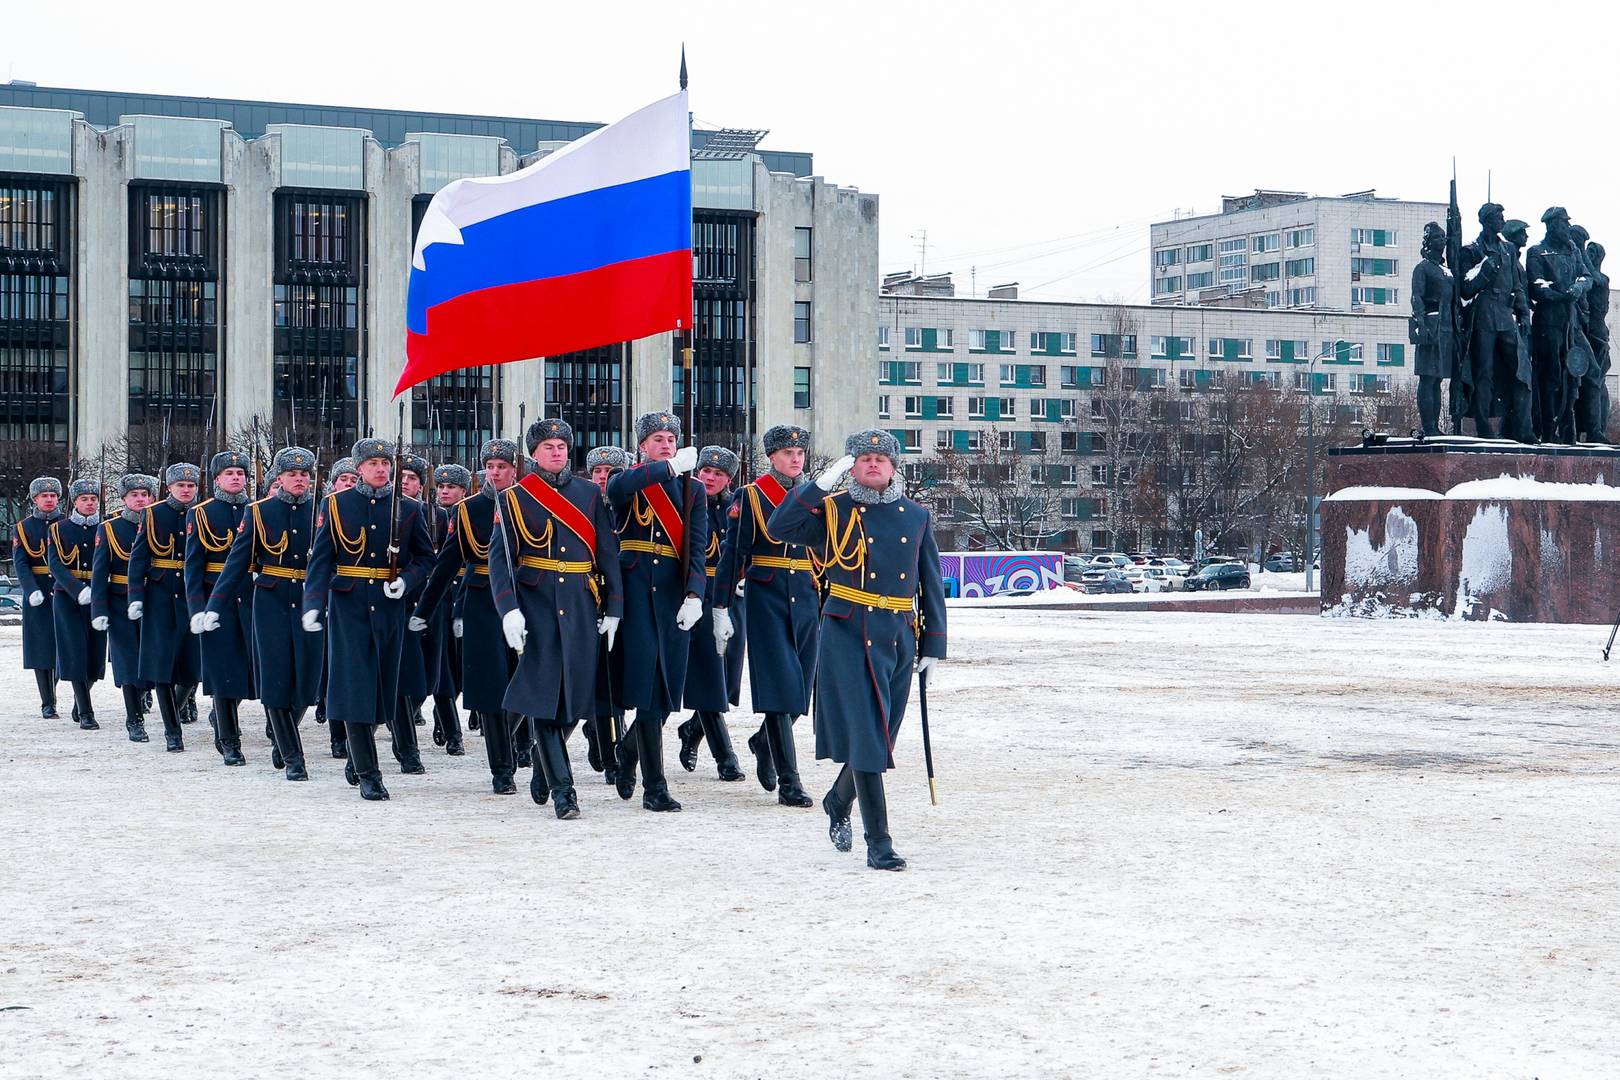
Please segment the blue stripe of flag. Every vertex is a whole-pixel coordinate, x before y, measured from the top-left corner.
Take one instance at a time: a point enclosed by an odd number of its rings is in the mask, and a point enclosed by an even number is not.
[[[432,244],[422,253],[426,270],[411,269],[407,306],[407,329],[426,334],[428,309],[469,292],[589,271],[609,265],[691,247],[690,172],[683,170],[531,205],[461,229],[463,244]]]

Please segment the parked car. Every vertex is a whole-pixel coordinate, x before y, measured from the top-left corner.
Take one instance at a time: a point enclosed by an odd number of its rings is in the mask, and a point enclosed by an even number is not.
[[[19,614],[24,610],[20,592],[0,593],[0,615],[13,614]]]
[[[1063,562],[1064,582],[1071,584],[1080,582],[1085,571],[1092,568],[1092,564],[1083,556],[1073,555],[1065,555]]]
[[[1142,568],[1144,592],[1180,591],[1186,588],[1186,576],[1167,567],[1163,566],[1150,566]]]
[[[1133,565],[1121,570],[1131,585],[1134,592],[1146,592],[1144,568]]]
[[[1110,568],[1095,568],[1085,572],[1082,578],[1082,586],[1088,594],[1130,593],[1134,591],[1132,585],[1122,570]]]
[[[1193,571],[1190,564],[1178,558],[1171,556],[1150,558],[1146,565],[1151,568],[1162,568],[1185,577]]]
[[[1194,572],[1199,571],[1208,566],[1225,564],[1246,565],[1240,559],[1230,556],[1217,556],[1207,556],[1197,561]]]
[[[1094,553],[1091,560],[1093,566],[1123,568],[1134,564],[1129,557],[1121,553],[1108,552],[1108,553]]]
[[[1291,552],[1279,552],[1267,558],[1263,565],[1265,571],[1290,573],[1302,569],[1300,562]]]
[[[1207,565],[1197,573],[1186,579],[1186,588],[1190,591],[1210,591],[1251,588],[1251,581],[1249,571],[1245,565],[1233,562],[1224,562]]]

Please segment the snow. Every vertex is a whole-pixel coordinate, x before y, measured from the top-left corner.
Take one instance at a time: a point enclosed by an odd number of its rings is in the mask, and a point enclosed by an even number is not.
[[[1503,474],[1496,478],[1468,481],[1456,485],[1447,492],[1447,498],[1461,500],[1485,500],[1620,501],[1620,488],[1610,487],[1600,479],[1594,483],[1571,483],[1538,481],[1532,476],[1512,476]]]
[[[1326,496],[1323,502],[1364,501],[1397,502],[1403,501],[1432,500],[1444,498],[1440,493],[1431,490],[1418,488],[1365,486],[1353,486],[1340,489]]]
[[[914,706],[889,784],[892,831],[912,870],[881,875],[827,844],[822,812],[779,808],[755,786],[669,768],[682,815],[651,815],[584,781],[581,820],[563,824],[524,798],[490,796],[476,735],[464,759],[429,752],[427,776],[386,775],[395,800],[363,805],[328,758],[312,757],[313,782],[289,785],[269,769],[259,709],[245,707],[247,769],[224,769],[194,725],[183,756],[124,741],[110,682],[97,688],[101,732],[38,719],[14,629],[0,629],[0,867],[0,1074],[10,1077],[318,1077],[350,1075],[1154,1077],[1603,1076],[1620,1054],[1614,970],[1620,963],[1616,669],[1597,662],[1606,633],[1589,627],[1169,613],[1143,615],[957,609],[931,705],[941,805],[929,807]],[[833,771],[811,761],[809,722],[797,729],[807,786],[819,799]],[[737,748],[751,727],[734,713]]]
[[[1498,591],[1510,584],[1512,571],[1512,556],[1505,508],[1493,505],[1478,507],[1464,535],[1459,570],[1456,607],[1456,614],[1462,617],[1477,603],[1479,595]]]
[[[1345,584],[1355,590],[1374,589],[1394,583],[1414,580],[1418,573],[1418,528],[1416,522],[1399,507],[1391,507],[1385,515],[1385,535],[1383,543],[1375,547],[1372,543],[1370,532],[1347,527],[1345,562]]]

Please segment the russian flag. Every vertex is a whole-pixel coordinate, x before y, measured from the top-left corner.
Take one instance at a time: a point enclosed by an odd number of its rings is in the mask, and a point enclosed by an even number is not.
[[[414,252],[407,297],[407,360],[396,387],[396,396],[430,377],[461,368],[550,356],[634,339],[685,326],[692,310],[690,139],[687,96],[684,90],[592,133],[514,174],[454,180],[434,196],[421,224]]]

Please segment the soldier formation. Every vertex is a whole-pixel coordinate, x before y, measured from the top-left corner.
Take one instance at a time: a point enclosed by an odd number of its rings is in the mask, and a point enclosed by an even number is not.
[[[670,716],[692,710],[678,728],[680,764],[690,773],[706,743],[722,781],[744,781],[725,718],[740,701],[744,661],[760,726],[747,740],[759,785],[786,807],[811,808],[796,761],[793,723],[813,714],[817,756],[844,766],[822,803],[835,847],[852,850],[851,809],[860,806],[870,867],[903,869],[889,836],[883,785],[915,671],[923,676],[945,653],[945,615],[938,557],[927,510],[903,495],[896,439],[876,429],[849,436],[843,457],[811,481],[805,474],[811,432],[781,424],[763,436],[770,469],[738,490],[739,457],[722,446],[682,447],[679,419],[659,411],[635,420],[638,457],[611,445],[589,451],[585,477],[572,474],[573,432],[562,419],[540,419],[525,431],[526,461],[513,441],[493,438],[482,447],[479,484],[463,465],[439,465],[370,437],[332,467],[322,494],[314,453],[294,446],[273,455],[265,498],[249,498],[251,461],[235,450],[214,455],[207,472],[187,463],[119,479],[120,511],[103,520],[100,485],[84,479],[63,486],[48,476],[30,484],[31,514],[14,527],[13,566],[24,595],[23,664],[35,673],[44,718],[57,718],[57,681],[73,688],[72,720],[85,730],[98,728],[90,693],[110,660],[130,742],[149,742],[145,718],[156,702],[167,752],[183,752],[199,686],[209,698],[213,746],[226,766],[243,766],[241,703],[261,702],[274,765],[292,782],[311,778],[300,729],[312,709],[362,799],[386,800],[375,729],[385,727],[401,774],[425,772],[415,727],[431,701],[434,743],[454,757],[465,753],[460,707],[483,739],[493,792],[514,795],[519,769],[530,768],[530,797],[566,821],[581,814],[567,740],[583,724],[590,767],[628,801],[638,788],[646,811],[679,812],[664,771],[663,729]]]
[[[1524,443],[1610,443],[1606,435],[1610,404],[1605,378],[1610,366],[1608,327],[1609,282],[1602,270],[1605,249],[1571,221],[1564,207],[1550,207],[1541,217],[1546,236],[1519,260],[1529,237],[1525,221],[1505,218],[1503,206],[1489,201],[1477,212],[1482,231],[1472,243],[1463,244],[1454,198],[1449,229],[1432,222],[1425,226],[1421,260],[1412,274],[1410,340],[1415,344],[1419,413],[1425,438],[1442,434],[1442,381],[1449,380],[1452,434],[1464,434],[1463,421],[1468,418],[1478,438],[1505,438]]]

